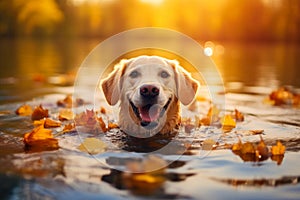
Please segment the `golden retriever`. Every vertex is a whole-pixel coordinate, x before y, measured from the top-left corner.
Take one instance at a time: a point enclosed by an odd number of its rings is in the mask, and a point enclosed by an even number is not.
[[[107,102],[111,105],[116,105],[120,100],[119,125],[124,132],[142,137],[149,137],[159,133],[164,134],[171,133],[180,121],[180,102],[184,105],[190,104],[194,98],[198,88],[198,82],[192,78],[190,74],[186,70],[181,67],[177,61],[164,58],[157,56],[141,56],[133,58],[122,60],[115,67],[108,77],[101,81],[101,86]]]

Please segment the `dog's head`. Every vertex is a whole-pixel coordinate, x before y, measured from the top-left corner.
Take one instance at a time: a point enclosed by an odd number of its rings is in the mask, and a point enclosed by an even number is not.
[[[111,105],[116,105],[120,100],[120,113],[119,126],[126,132],[130,132],[137,131],[141,133],[146,132],[159,132],[164,126],[167,119],[167,114],[170,110],[173,104],[179,100],[182,104],[187,105],[193,101],[199,84],[189,75],[189,73],[180,66],[177,61],[170,60],[156,56],[141,56],[127,60],[123,60],[118,64],[115,67],[114,71],[110,74],[108,78],[104,79],[101,84],[107,102]]]

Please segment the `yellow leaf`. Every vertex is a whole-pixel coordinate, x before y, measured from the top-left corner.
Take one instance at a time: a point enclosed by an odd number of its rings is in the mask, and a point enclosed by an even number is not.
[[[90,154],[98,154],[104,152],[107,146],[105,143],[98,139],[94,138],[86,138],[84,141],[78,148],[80,151],[89,153]]]
[[[251,142],[247,142],[242,145],[241,153],[244,154],[255,154],[255,148],[254,146]]]
[[[58,117],[60,121],[70,120],[74,119],[74,113],[69,109],[62,109],[61,111],[60,109],[59,115]]]
[[[243,145],[240,139],[239,138],[239,142],[234,144],[233,143],[232,150],[233,151],[240,151],[242,149],[242,145]]]
[[[37,126],[43,125],[45,129],[46,128],[52,128],[59,127],[61,126],[61,122],[53,120],[49,118],[44,118],[46,119],[36,120],[34,121],[34,125]]]
[[[211,150],[216,146],[216,142],[212,139],[207,139],[203,141],[202,145],[202,149],[205,150]]]
[[[285,151],[285,146],[281,144],[283,143],[279,142],[281,141],[277,141],[277,144],[274,146],[272,146],[271,151],[272,155],[284,155]]]
[[[24,137],[23,141],[27,148],[31,149],[35,149],[35,151],[51,150],[55,150],[59,148],[57,139],[53,138],[52,130],[46,129],[43,126],[45,125],[40,125],[32,130],[31,132],[25,134]]]
[[[236,123],[234,119],[229,115],[225,115],[222,119],[221,121],[222,125],[222,128],[224,132],[230,132],[232,129],[236,127]]]
[[[32,113],[33,112],[31,106],[25,104],[25,105],[20,106],[15,112],[17,115],[26,116],[30,116]]]

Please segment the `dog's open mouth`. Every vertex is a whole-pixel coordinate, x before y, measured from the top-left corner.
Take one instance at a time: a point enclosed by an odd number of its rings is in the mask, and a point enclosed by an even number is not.
[[[132,108],[136,116],[141,122],[141,126],[151,129],[157,126],[158,123],[157,122],[159,118],[163,116],[169,105],[171,101],[171,99],[170,97],[166,104],[162,107],[156,104],[148,104],[144,106],[139,107],[135,106],[133,102],[131,101],[129,101]]]

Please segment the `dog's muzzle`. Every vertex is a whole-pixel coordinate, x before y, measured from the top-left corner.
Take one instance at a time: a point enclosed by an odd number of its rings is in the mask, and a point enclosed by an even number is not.
[[[158,124],[159,120],[165,113],[169,106],[172,99],[173,98],[169,98],[166,104],[162,107],[157,104],[153,103],[149,103],[139,107],[135,105],[132,101],[129,100],[131,106],[136,116],[140,121],[140,125],[147,129],[151,129],[155,128]]]

